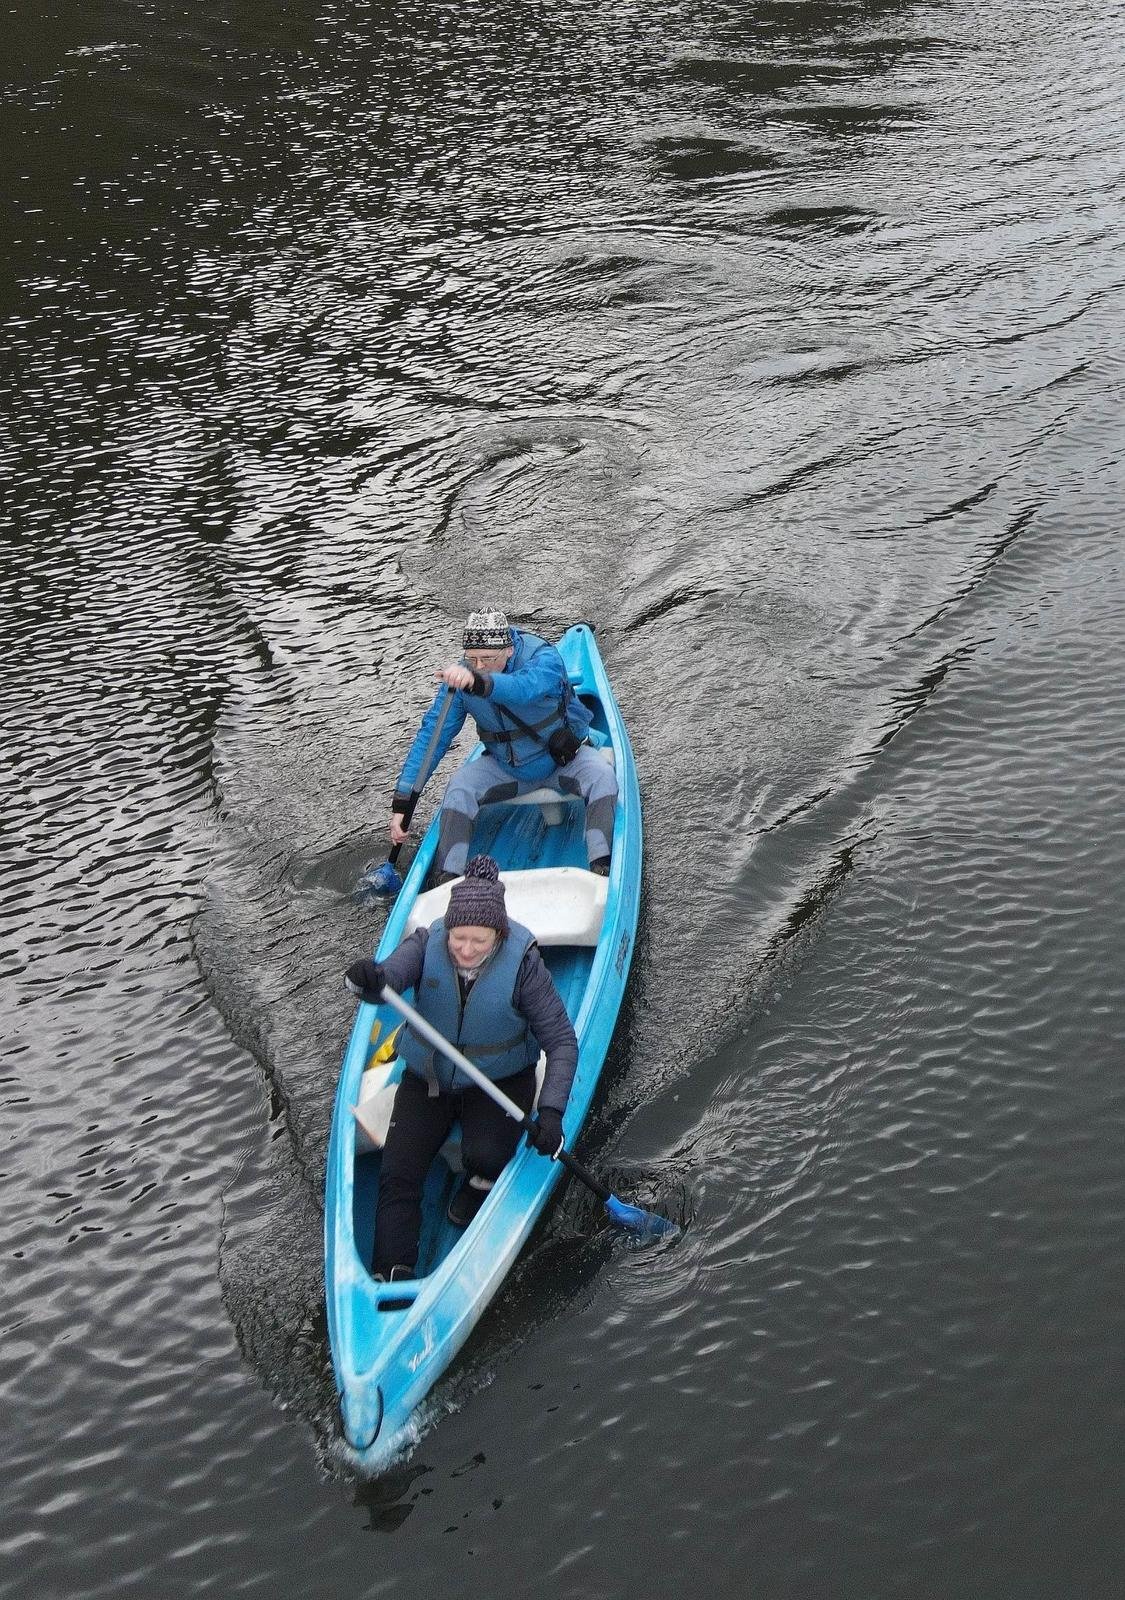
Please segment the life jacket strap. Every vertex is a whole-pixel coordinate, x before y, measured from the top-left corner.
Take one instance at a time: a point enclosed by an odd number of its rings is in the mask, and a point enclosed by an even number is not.
[[[463,1041],[459,1041],[461,1050],[472,1059],[473,1056],[486,1057],[505,1053],[526,1038],[528,1030],[525,1026],[509,1038],[500,1042],[489,1044],[474,1044]]]
[[[540,744],[544,743],[538,731],[559,721],[560,717],[558,711],[553,711],[530,725],[508,708],[498,708],[501,716],[507,717],[517,725],[520,732],[480,730],[480,738],[483,743],[510,744],[522,736],[530,736]]]

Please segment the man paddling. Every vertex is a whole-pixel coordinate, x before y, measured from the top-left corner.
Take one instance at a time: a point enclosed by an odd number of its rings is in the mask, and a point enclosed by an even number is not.
[[[470,714],[486,753],[456,771],[443,796],[435,868],[439,884],[463,873],[475,821],[481,804],[509,799],[543,786],[585,802],[585,842],[590,869],[608,875],[617,789],[613,767],[585,740],[593,717],[573,691],[559,650],[537,635],[511,627],[505,614],[493,607],[471,613],[463,630],[463,659],[437,670],[442,686],[423,720],[395,787],[389,833],[394,847],[405,843],[410,816],[420,791]]]

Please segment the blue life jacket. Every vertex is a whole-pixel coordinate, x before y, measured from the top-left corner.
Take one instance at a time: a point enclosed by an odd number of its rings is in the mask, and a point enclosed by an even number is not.
[[[541,637],[518,630],[515,635],[517,646],[509,670],[516,671],[526,667],[543,651],[550,651],[558,661],[557,688],[526,703],[513,713],[490,697],[468,696],[468,706],[487,753],[525,779],[536,780],[550,776],[556,769],[556,764],[546,747],[551,735],[567,725],[579,740],[584,739],[593,720],[592,714],[575,694],[557,650]]]
[[[445,924],[440,918],[430,925],[421,977],[415,991],[418,1012],[490,1079],[498,1082],[537,1062],[540,1048],[525,1017],[514,1008],[512,999],[519,968],[535,936],[523,925],[511,921],[509,934],[494,951],[480,971],[462,1008],[459,979],[448,949]],[[469,1087],[469,1079],[407,1025],[400,1039],[399,1052],[408,1069],[445,1093]]]

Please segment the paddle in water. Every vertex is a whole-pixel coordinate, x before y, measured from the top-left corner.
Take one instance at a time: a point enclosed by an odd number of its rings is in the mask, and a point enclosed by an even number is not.
[[[402,847],[401,843],[393,846],[384,862],[378,865],[369,862],[354,893],[357,900],[362,901],[371,897],[388,898],[397,895],[402,887],[402,879],[395,866]],[[453,691],[447,688],[441,709],[426,748],[416,781],[412,787],[407,804],[402,814],[402,828],[408,829],[421,792],[430,775],[429,766],[453,699]]]
[[[607,1215],[615,1225],[626,1230],[640,1242],[651,1242],[672,1237],[680,1232],[678,1225],[671,1220],[621,1200],[591,1174],[561,1145],[552,1157],[603,1201]],[[527,1115],[490,1079],[474,1065],[392,988],[384,985],[380,998],[407,1021],[418,1034],[446,1057],[527,1132],[533,1126],[533,1119]]]

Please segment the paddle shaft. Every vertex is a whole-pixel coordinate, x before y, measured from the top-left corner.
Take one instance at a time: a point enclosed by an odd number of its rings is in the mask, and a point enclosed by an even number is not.
[[[527,1131],[533,1126],[533,1120],[492,1081],[469,1060],[392,988],[384,986],[381,998],[405,1019],[418,1034],[442,1053],[513,1120]],[[603,1185],[563,1147],[554,1158],[605,1203],[612,1198],[611,1191]]]
[[[411,790],[407,804],[402,814],[402,826],[404,830],[408,829],[421,792],[430,775],[429,768],[431,759],[453,700],[453,691],[447,687],[442,707],[427,745],[419,771],[419,776]],[[388,853],[387,860],[391,865],[395,864],[403,845],[396,843]]]

